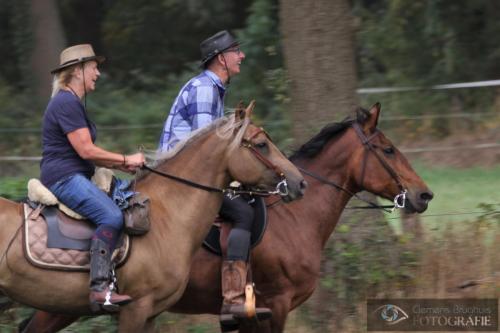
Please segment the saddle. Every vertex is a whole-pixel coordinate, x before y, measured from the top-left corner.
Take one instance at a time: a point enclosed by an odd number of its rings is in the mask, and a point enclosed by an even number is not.
[[[58,209],[54,206],[47,207],[39,206],[35,208],[24,202],[24,214],[23,247],[25,256],[28,261],[35,266],[41,268],[54,270],[75,271],[90,271],[90,241],[96,227],[87,220],[78,220],[70,217]],[[128,235],[123,234],[113,255],[113,261],[117,267],[122,266],[128,258],[132,241]]]
[[[231,228],[231,224],[230,221],[225,221],[221,218],[217,218],[210,230],[203,243],[203,247],[215,254],[222,257],[225,253],[227,248],[227,237]],[[264,198],[260,197],[252,197],[248,200],[254,211],[254,221],[251,232],[251,248],[253,248],[260,243],[267,227],[267,210]]]
[[[24,212],[23,248],[26,259],[32,264],[40,268],[70,271],[90,271],[90,256],[89,252],[91,238],[95,232],[96,226],[75,212],[58,202],[56,197],[36,179],[31,179],[28,183],[28,203],[23,204]],[[124,265],[129,254],[131,241],[128,235],[123,234],[120,239],[112,259],[116,266]],[[99,188],[106,192],[110,191],[113,174],[111,170],[101,168],[96,170],[93,180]]]

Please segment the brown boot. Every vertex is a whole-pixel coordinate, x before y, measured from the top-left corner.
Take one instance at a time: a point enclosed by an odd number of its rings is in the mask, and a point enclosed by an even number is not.
[[[226,328],[237,326],[239,320],[248,319],[252,319],[265,320],[271,318],[272,315],[270,309],[266,308],[256,308],[253,315],[248,313],[249,309],[245,308],[245,291],[247,272],[247,263],[244,261],[229,261],[225,260],[222,264],[222,285],[223,303],[221,311],[220,320],[221,326]]]
[[[110,284],[111,255],[107,244],[99,239],[93,239],[91,243],[90,258],[91,256],[90,269],[90,287],[91,291],[89,297],[91,311],[98,312],[103,310],[113,312],[119,311],[119,306],[124,305],[133,300],[129,295],[121,295],[113,291],[110,291],[109,282]]]

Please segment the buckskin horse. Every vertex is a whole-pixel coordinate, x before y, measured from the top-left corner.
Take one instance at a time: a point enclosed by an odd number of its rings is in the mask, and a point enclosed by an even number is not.
[[[223,196],[222,192],[203,190],[200,186],[219,190],[229,185],[232,178],[242,183],[266,189],[273,188],[284,180],[288,183],[288,199],[295,199],[302,196],[305,185],[303,177],[296,167],[282,155],[263,130],[250,123],[250,114],[254,105],[253,101],[246,109],[240,110],[233,116],[223,118],[193,135],[183,146],[169,154],[170,158],[161,160],[153,169],[137,181],[135,190],[149,196],[151,204],[150,210],[151,230],[143,236],[133,238],[133,247],[127,263],[117,270],[119,289],[133,298],[133,302],[121,308],[118,320],[118,331],[132,333],[153,331],[154,318],[173,304],[180,298],[188,280],[192,257],[200,246],[218,212]],[[2,253],[0,267],[0,288],[11,299],[45,311],[75,315],[91,314],[88,299],[88,273],[40,269],[28,263],[23,254],[22,236],[20,231],[23,225],[22,204],[0,198],[0,248]],[[158,173],[174,175],[198,184],[197,188],[162,176]]]
[[[424,212],[433,195],[421,178],[415,173],[406,159],[377,127],[380,106],[377,102],[369,111],[360,109],[355,118],[328,125],[293,154],[291,159],[309,177],[307,194],[300,200],[286,205],[276,204],[276,198],[268,198],[268,226],[260,243],[252,250],[251,259],[254,281],[259,291],[258,305],[271,308],[273,315],[270,321],[261,323],[257,332],[283,332],[288,313],[308,299],[315,289],[320,272],[321,252],[334,229],[345,206],[355,193],[365,190],[390,200],[398,197],[406,212]],[[167,311],[190,314],[218,314],[222,304],[220,276],[221,258],[201,247],[194,256],[188,285],[181,299]],[[33,318],[25,332],[55,332],[73,322],[77,317],[50,314],[38,311]],[[240,332],[252,332],[252,326],[241,327]],[[406,190],[405,197],[400,195]]]

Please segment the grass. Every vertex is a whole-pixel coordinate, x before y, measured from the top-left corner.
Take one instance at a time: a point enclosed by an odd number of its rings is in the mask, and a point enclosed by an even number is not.
[[[479,205],[484,204],[496,205],[496,209],[500,210],[500,166],[489,168],[475,168],[463,169],[439,167],[429,167],[418,163],[413,167],[434,193],[434,199],[430,202],[428,210],[420,216],[421,220],[427,228],[432,229],[439,228],[449,222],[458,223],[477,218],[485,210]],[[401,231],[398,222],[400,217],[393,215],[386,215],[397,231]]]

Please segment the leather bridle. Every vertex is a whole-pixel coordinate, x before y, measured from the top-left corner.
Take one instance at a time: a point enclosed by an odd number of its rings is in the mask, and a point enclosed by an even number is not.
[[[350,207],[348,208],[373,209],[381,209],[390,212],[397,208],[404,208],[405,204],[407,191],[403,186],[398,175],[394,170],[377,151],[378,146],[370,141],[380,134],[380,132],[377,128],[370,136],[366,136],[361,127],[358,123],[353,123],[352,126],[365,148],[365,153],[363,157],[360,185],[363,189],[363,185],[367,163],[368,153],[372,152],[383,167],[387,171],[398,187],[401,192],[393,198],[394,205],[379,205],[366,200],[337,184],[321,176],[299,167],[299,170],[305,174],[310,176],[323,183],[334,187],[347,193],[370,205],[368,206],[360,206]]]

